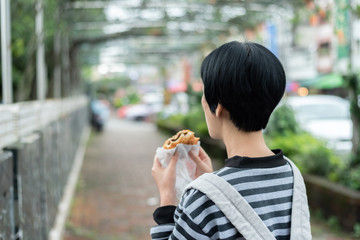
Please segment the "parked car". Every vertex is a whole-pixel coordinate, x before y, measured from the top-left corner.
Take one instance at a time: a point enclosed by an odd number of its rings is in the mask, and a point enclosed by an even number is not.
[[[153,93],[148,93],[143,96],[141,100],[142,100],[141,103],[123,106],[117,110],[117,116],[120,118],[137,121],[144,121],[152,119],[153,117],[163,109],[163,97],[162,93],[152,92]]]
[[[285,98],[285,102],[294,110],[296,119],[302,128],[310,133],[315,137],[326,140],[328,144],[328,147],[333,149],[339,153],[345,153],[350,152],[352,145],[352,123],[350,115],[350,111],[349,102],[346,100],[336,96],[326,95],[310,95],[304,97],[292,96]]]
[[[188,96],[186,93],[182,92],[173,93],[169,104],[164,105],[164,98],[163,93],[156,92],[153,92],[143,95],[141,103],[131,105],[127,105],[122,107],[117,110],[117,117],[130,120],[137,121],[152,121],[160,112],[162,117],[167,117],[174,114],[181,114],[187,113],[189,109],[188,102]]]
[[[139,121],[145,121],[150,119],[155,116],[158,112],[160,112],[162,108],[162,104],[161,104],[142,103],[140,104],[129,105],[119,109],[118,114],[119,117],[125,118],[130,120]]]

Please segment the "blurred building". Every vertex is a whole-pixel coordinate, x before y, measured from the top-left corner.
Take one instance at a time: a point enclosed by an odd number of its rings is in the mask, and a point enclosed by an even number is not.
[[[350,71],[349,66],[352,65],[352,71],[358,71],[360,68],[360,32],[357,30],[360,29],[360,21],[355,15],[351,13],[350,0],[318,0],[316,1],[308,1],[306,8],[299,14],[299,20],[294,31],[294,39],[291,49],[287,54],[287,74],[289,82],[299,82],[298,86],[307,85],[321,81],[331,82],[334,84],[326,84],[326,88],[336,88],[341,87],[342,83],[340,79],[340,74]]]

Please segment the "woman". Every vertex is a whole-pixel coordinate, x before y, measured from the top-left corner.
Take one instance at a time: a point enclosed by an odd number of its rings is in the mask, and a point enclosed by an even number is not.
[[[204,60],[201,67],[201,75],[204,86],[204,93],[201,101],[207,123],[209,134],[212,138],[222,140],[225,144],[228,157],[225,161],[225,167],[214,173],[230,183],[258,215],[267,228],[276,239],[290,239],[290,234],[294,235],[292,229],[292,214],[294,183],[293,170],[297,170],[285,159],[281,150],[270,150],[265,143],[262,133],[266,126],[271,114],[281,99],[285,91],[286,79],[282,65],[274,55],[264,47],[255,43],[229,42],[212,51]],[[152,173],[160,193],[160,206],[154,213],[154,219],[158,225],[151,228],[151,239],[244,239],[242,234],[207,195],[197,189],[191,188],[185,192],[177,206],[174,187],[175,183],[175,169],[177,158],[176,153],[167,168],[163,169],[155,155]],[[198,167],[196,177],[213,171],[210,158],[201,147],[199,155],[189,154]],[[308,209],[303,212],[306,219],[306,233],[299,239],[311,239]],[[305,191],[302,187],[302,199],[307,203]]]

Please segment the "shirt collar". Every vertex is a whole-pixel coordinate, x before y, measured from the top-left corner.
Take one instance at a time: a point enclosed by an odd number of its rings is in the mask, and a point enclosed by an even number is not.
[[[286,160],[284,159],[282,150],[278,149],[274,149],[276,150],[272,150],[272,151],[275,155],[260,157],[253,158],[249,157],[236,156],[229,158],[225,160],[225,167],[246,168],[269,168],[281,166],[286,164]]]

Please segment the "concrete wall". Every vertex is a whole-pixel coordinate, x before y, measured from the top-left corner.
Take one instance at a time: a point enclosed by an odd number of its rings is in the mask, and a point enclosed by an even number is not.
[[[24,239],[37,240],[48,239],[49,231],[53,227],[60,201],[71,170],[76,153],[81,139],[82,133],[88,124],[88,109],[87,104],[83,104],[70,111],[63,111],[50,121],[41,124],[40,128],[35,128],[22,134],[16,134],[19,136],[16,142],[3,147],[0,155],[0,239]],[[0,128],[1,126],[1,110],[0,112]]]
[[[14,192],[13,169],[13,157],[11,153],[8,152],[0,154],[0,239],[11,239],[14,233],[14,207],[13,205],[14,201],[13,190]]]
[[[360,192],[349,189],[343,186],[329,181],[323,178],[309,175],[305,175],[304,178],[306,186],[309,205],[313,210],[321,210],[326,217],[336,216],[339,220],[339,224],[346,230],[350,232],[354,230],[354,226],[356,223],[360,223]]]

